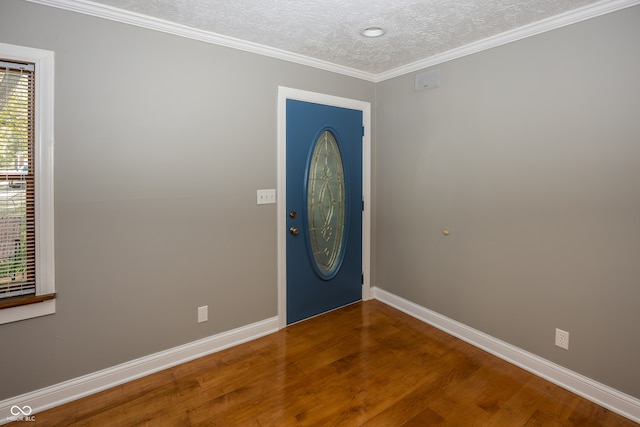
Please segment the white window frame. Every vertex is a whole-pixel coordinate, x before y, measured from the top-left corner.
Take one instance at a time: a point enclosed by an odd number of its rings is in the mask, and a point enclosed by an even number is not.
[[[21,62],[35,63],[35,138],[34,142],[35,178],[36,269],[36,296],[51,294],[55,294],[54,215],[54,123],[53,117],[54,103],[54,52],[45,50],[0,43],[0,58]],[[0,324],[13,322],[55,313],[55,298],[40,302],[2,309],[0,309]]]

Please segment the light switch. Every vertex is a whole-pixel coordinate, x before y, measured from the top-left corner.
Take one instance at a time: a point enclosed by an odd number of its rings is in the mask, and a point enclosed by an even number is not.
[[[257,190],[257,203],[258,205],[267,204],[275,204],[276,202],[276,190],[274,189],[264,189],[262,190]]]

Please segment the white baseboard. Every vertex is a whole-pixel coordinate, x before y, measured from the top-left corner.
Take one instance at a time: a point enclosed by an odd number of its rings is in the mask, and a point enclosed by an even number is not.
[[[15,405],[21,408],[28,406],[33,414],[66,403],[162,370],[263,336],[278,330],[278,319],[275,317],[232,330],[147,356],[109,368],[84,376],[8,399],[0,402],[0,425],[12,421],[11,410]],[[18,412],[15,407],[13,412]]]
[[[22,408],[29,405],[33,414],[66,403],[162,370],[260,337],[278,330],[278,318],[269,319],[147,356],[81,377],[5,400],[0,402],[0,425],[11,421],[11,408],[15,406]],[[374,298],[467,342],[513,364],[634,421],[640,423],[640,400],[613,389],[523,350],[381,289],[372,287],[371,294]]]
[[[423,307],[388,292],[378,288],[372,288],[373,298],[385,303],[418,319],[509,362],[595,403],[634,421],[640,423],[640,400],[611,388],[526,351]]]

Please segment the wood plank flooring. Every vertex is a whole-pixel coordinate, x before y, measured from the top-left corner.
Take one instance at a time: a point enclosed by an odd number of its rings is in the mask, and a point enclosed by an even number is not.
[[[639,426],[633,422],[459,340],[377,301],[360,303],[296,324],[276,333],[37,414],[35,425],[62,426],[383,426]]]

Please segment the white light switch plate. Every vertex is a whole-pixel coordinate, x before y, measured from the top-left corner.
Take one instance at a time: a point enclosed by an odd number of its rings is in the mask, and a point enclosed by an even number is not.
[[[275,204],[276,202],[276,190],[274,189],[264,189],[262,190],[257,190],[257,203],[258,205],[267,204]]]

